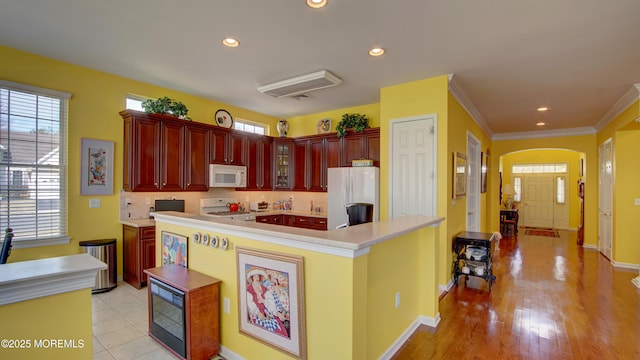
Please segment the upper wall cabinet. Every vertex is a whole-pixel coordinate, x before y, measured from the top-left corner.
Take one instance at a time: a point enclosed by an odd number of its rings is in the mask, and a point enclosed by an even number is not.
[[[247,168],[247,186],[237,190],[272,190],[272,167],[271,163],[272,155],[272,148],[273,138],[259,135],[247,135],[245,160]]]
[[[247,142],[246,135],[241,132],[239,132],[219,127],[210,127],[210,140],[211,144],[210,159],[211,163],[219,164],[238,165],[242,166],[246,165],[245,153],[246,140]]]
[[[129,191],[208,191],[209,135],[206,125],[179,120],[172,117],[127,110],[120,113],[124,120],[123,189]]]
[[[363,159],[369,159],[374,160],[374,166],[380,167],[380,128],[370,128],[365,130],[361,133],[350,133],[343,138],[342,152],[343,156],[341,162],[341,167],[348,167],[352,166],[352,160]]]

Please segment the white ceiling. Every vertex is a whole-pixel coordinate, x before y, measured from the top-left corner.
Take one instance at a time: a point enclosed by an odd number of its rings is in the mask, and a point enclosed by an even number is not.
[[[326,8],[315,10],[307,7],[304,0],[120,0],[98,1],[76,0],[2,0],[0,7],[0,44],[14,48],[227,103],[282,118],[377,102],[381,87],[453,73],[456,84],[478,111],[477,117],[492,135],[537,130],[535,123],[543,119],[547,124],[545,131],[595,126],[613,105],[640,80],[640,0],[539,0],[533,1],[477,0],[330,0]],[[300,101],[288,98],[274,98],[256,91],[257,86],[326,68],[343,79],[342,85],[309,93],[312,99]],[[226,48],[220,44],[225,36],[234,36],[241,42],[238,48]],[[368,57],[367,50],[374,46],[385,47],[386,55],[376,58]],[[540,106],[549,106],[550,112],[541,115],[534,110]]]

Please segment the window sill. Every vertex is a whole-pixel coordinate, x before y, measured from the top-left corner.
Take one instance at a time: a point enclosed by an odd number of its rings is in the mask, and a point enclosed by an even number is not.
[[[60,245],[69,244],[70,238],[66,236],[62,237],[58,237],[42,239],[20,240],[13,240],[11,244],[13,249],[29,248],[47,246],[56,245]],[[0,246],[2,245],[4,241],[0,241]]]

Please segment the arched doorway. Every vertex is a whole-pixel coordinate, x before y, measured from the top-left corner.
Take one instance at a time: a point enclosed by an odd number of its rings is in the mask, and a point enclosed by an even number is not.
[[[553,228],[571,230],[577,230],[580,220],[578,182],[585,174],[585,154],[574,150],[551,148],[538,148],[511,152],[500,156],[499,169],[502,175],[503,187],[509,186],[514,189],[513,199],[519,212],[519,225],[527,227]]]

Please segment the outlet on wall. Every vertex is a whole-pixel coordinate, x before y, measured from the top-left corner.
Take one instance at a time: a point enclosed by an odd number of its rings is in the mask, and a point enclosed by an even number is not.
[[[224,313],[229,314],[230,314],[230,299],[226,297],[224,297],[223,300],[223,309]]]

